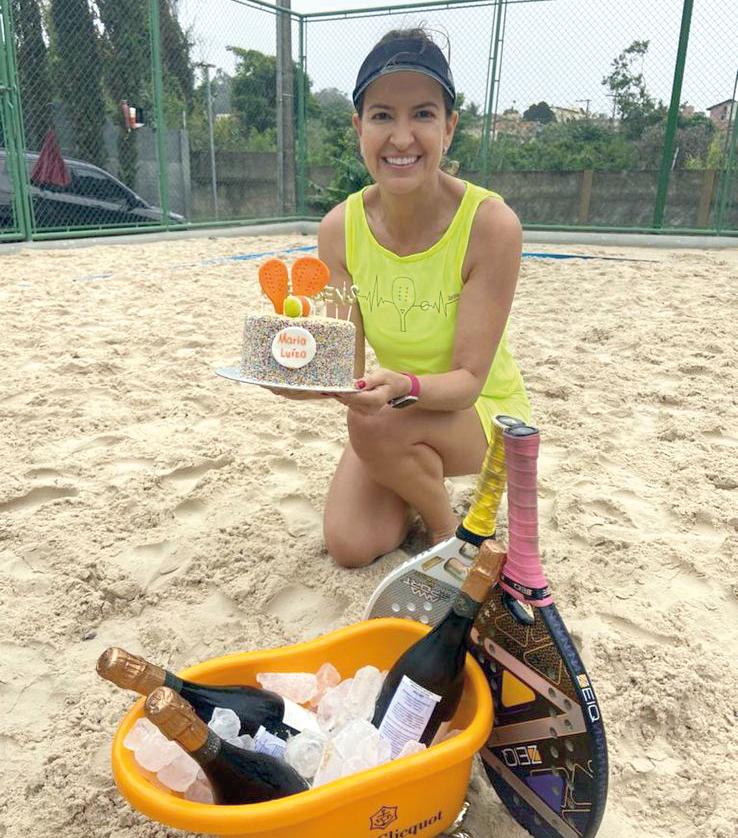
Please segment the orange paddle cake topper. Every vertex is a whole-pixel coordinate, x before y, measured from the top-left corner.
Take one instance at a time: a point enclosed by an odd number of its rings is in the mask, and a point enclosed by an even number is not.
[[[289,317],[307,316],[311,310],[311,302],[309,298],[314,298],[330,281],[330,272],[328,266],[318,258],[311,256],[297,258],[291,269],[291,294],[289,293],[288,272],[286,263],[273,257],[259,267],[259,282],[264,293],[271,301],[277,314],[283,314]]]

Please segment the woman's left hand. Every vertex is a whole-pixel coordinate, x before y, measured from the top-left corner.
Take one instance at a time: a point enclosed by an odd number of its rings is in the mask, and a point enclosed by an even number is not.
[[[408,394],[411,387],[411,381],[406,375],[389,370],[380,368],[366,375],[356,382],[357,390],[355,394],[344,394],[336,395],[335,398],[350,409],[366,415],[376,414],[392,399]]]

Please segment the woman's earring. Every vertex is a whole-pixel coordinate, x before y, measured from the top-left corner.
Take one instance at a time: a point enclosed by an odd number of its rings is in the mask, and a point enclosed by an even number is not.
[[[446,146],[444,146],[442,150],[444,156],[446,155],[448,151],[448,147]]]

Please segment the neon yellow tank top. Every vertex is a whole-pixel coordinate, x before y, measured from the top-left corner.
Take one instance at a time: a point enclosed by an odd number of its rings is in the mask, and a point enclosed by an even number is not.
[[[405,256],[399,256],[385,248],[375,238],[366,219],[363,199],[366,188],[348,197],[345,215],[346,264],[353,283],[366,337],[382,367],[421,375],[446,372],[451,368],[459,296],[463,286],[462,270],[475,214],[481,202],[488,198],[503,199],[495,193],[465,181],[465,193],[451,223],[440,239],[427,250]],[[493,415],[503,413],[530,420],[530,407],[520,371],[509,349],[506,328],[499,344],[484,386],[475,406],[489,440]]]

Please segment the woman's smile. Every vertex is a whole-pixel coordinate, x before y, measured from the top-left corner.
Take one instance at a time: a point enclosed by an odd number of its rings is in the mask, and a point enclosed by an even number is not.
[[[420,160],[422,156],[420,155],[390,155],[390,156],[381,156],[382,161],[392,169],[399,170],[407,170],[415,166]]]

